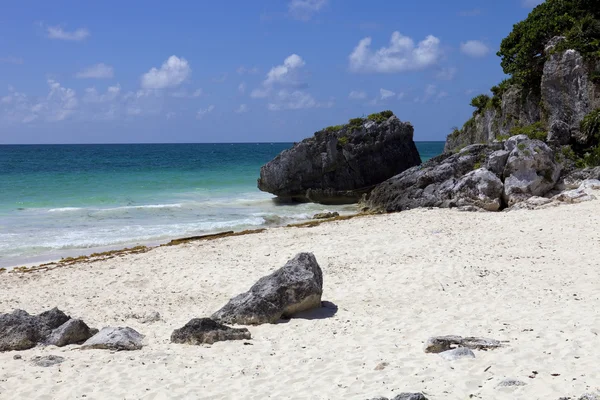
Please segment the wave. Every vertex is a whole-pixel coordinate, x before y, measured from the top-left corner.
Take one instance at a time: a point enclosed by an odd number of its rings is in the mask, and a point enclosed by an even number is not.
[[[55,208],[47,210],[47,211],[51,213],[58,212],[62,212],[77,211],[84,210],[84,208],[76,207],[63,207],[61,208]]]

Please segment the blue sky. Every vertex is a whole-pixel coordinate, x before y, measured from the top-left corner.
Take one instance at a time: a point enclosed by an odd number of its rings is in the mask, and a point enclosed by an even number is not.
[[[443,140],[453,126],[460,126],[471,115],[470,98],[486,91],[504,78],[496,52],[502,39],[540,0],[394,0],[377,0],[135,1],[3,1],[0,17],[0,143],[273,142],[299,141],[321,128],[384,109],[392,109],[401,120],[413,122],[416,140]]]

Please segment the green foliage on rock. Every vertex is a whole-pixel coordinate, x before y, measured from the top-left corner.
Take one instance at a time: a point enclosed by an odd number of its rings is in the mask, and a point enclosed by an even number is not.
[[[334,126],[330,126],[324,129],[325,131],[330,132],[337,132],[341,131],[344,127],[344,125],[336,125]]]
[[[351,132],[357,130],[361,130],[366,120],[365,118],[354,118],[349,120],[348,127]]]
[[[338,139],[338,145],[343,147],[344,146],[347,144],[348,144],[348,138],[347,136],[343,136],[339,138]]]
[[[600,143],[600,108],[591,112],[585,116],[580,125],[580,129],[583,135],[584,135],[590,139],[591,142]]]
[[[480,113],[487,107],[491,100],[490,96],[489,96],[485,94],[480,94],[472,99],[470,104],[471,106],[476,108],[475,112],[474,110],[474,115]]]
[[[585,56],[597,55],[600,51],[600,0],[547,0],[532,11],[526,19],[514,25],[512,32],[502,41],[498,55],[502,59],[501,65],[505,73],[512,76],[515,81],[527,88],[539,89],[544,64],[547,58],[544,51],[547,44],[554,36],[565,36],[566,40],[558,46],[555,50],[573,49],[577,50]]]
[[[389,110],[386,110],[381,112],[377,113],[370,114],[367,118],[368,120],[373,121],[377,123],[381,123],[386,121],[395,114],[393,112]]]
[[[541,122],[537,122],[531,125],[523,126],[518,126],[511,129],[510,132],[511,136],[520,135],[525,135],[531,139],[542,140],[540,141],[545,141],[547,137],[547,131]]]

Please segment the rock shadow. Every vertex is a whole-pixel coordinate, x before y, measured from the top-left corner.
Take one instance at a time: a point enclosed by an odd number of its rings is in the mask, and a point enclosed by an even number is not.
[[[334,317],[338,310],[338,305],[328,301],[321,301],[321,307],[306,311],[295,314],[291,317],[284,317],[277,322],[280,323],[287,323],[291,319],[297,319],[316,320],[329,318]]]

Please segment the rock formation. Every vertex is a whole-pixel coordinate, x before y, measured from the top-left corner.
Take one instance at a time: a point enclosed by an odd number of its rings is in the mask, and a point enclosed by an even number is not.
[[[261,168],[258,184],[259,189],[273,194],[285,200],[304,202],[308,201],[326,204],[356,203],[363,194],[369,192],[374,186],[407,169],[421,163],[420,157],[413,140],[413,128],[411,124],[402,122],[389,111],[378,114],[374,114],[365,119],[359,118],[351,120],[347,125],[326,128],[281,153],[274,159]]]
[[[196,318],[189,321],[186,325],[181,328],[174,330],[171,336],[171,342],[175,343],[195,345],[206,344],[212,344],[219,341],[238,340],[251,340],[251,335],[247,328],[232,328],[217,322],[209,318]]]
[[[78,344],[84,342],[98,332],[96,329],[92,329],[80,319],[70,319],[59,327],[53,330],[45,342],[46,344],[61,347],[71,344]]]
[[[323,275],[320,267],[312,253],[300,253],[290,260],[281,268],[273,273],[258,280],[248,291],[233,298],[222,308],[213,314],[211,318],[222,323],[249,325],[255,325],[277,322],[281,317],[290,316],[299,312],[320,307],[323,288]]]
[[[457,348],[464,348],[480,350],[488,350],[498,348],[502,346],[502,342],[493,339],[474,337],[463,337],[455,335],[450,335],[446,336],[438,336],[429,338],[425,346],[425,353],[442,353]]]

